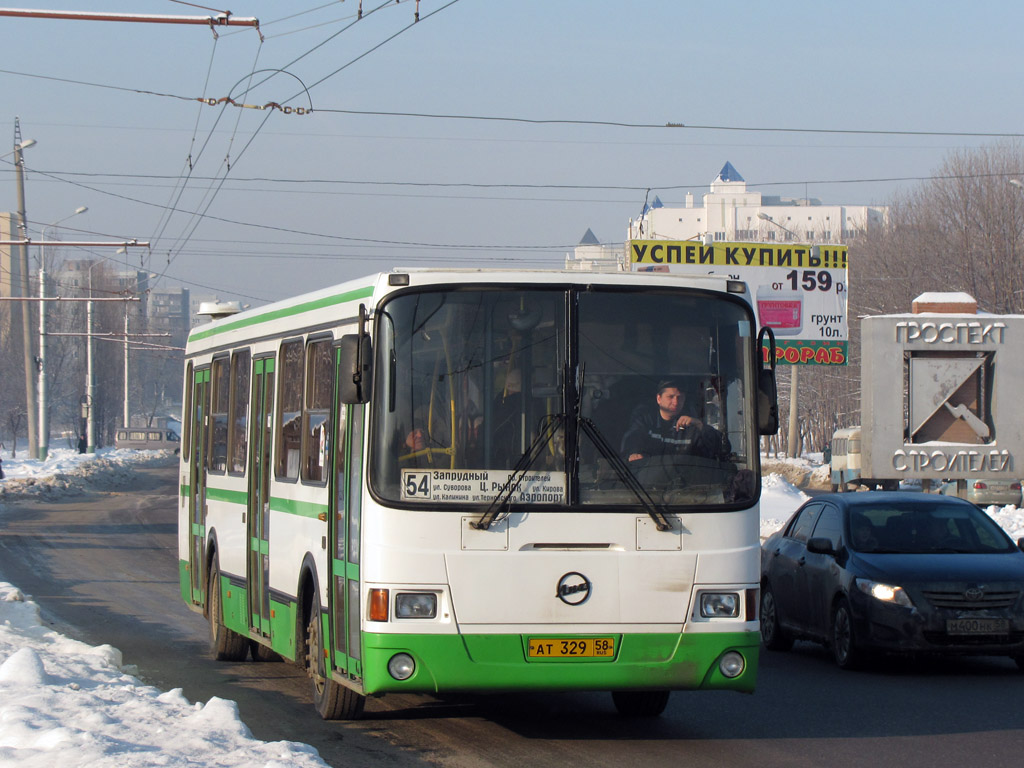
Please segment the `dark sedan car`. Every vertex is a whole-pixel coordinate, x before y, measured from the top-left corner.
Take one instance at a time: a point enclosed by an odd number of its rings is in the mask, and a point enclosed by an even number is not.
[[[868,651],[909,652],[1010,656],[1024,669],[1024,552],[977,506],[958,498],[919,493],[866,492],[823,495],[805,503],[782,528],[762,544],[761,633],[766,648],[786,651],[797,638],[825,642],[840,668],[857,667]]]

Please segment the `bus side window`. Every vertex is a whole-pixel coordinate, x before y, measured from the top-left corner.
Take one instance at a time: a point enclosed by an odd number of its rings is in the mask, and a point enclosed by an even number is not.
[[[210,449],[208,467],[211,471],[222,472],[226,469],[227,463],[228,433],[229,381],[228,357],[214,359],[211,373],[212,389],[212,396],[210,442]]]
[[[276,476],[280,478],[296,479],[299,473],[302,427],[303,364],[304,350],[303,341],[299,340],[282,343],[280,357],[278,425],[276,442],[277,447]]]
[[[249,403],[250,352],[246,349],[233,354],[231,360],[231,388],[232,392],[231,405],[230,435],[229,442],[231,447],[230,472],[241,473],[245,471],[247,448],[247,426]]]
[[[326,468],[330,453],[330,426],[329,417],[331,396],[333,392],[334,372],[331,337],[309,342],[306,354],[306,388],[304,414],[302,479],[311,482],[324,482],[327,478]]]

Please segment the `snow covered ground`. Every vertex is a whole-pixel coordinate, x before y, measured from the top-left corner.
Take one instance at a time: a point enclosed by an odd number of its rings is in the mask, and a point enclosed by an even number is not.
[[[187,702],[180,689],[164,692],[140,682],[133,667],[124,665],[120,651],[108,645],[93,647],[68,638],[41,624],[38,606],[14,586],[0,580],[0,767],[122,768],[136,766],[166,766],[174,768],[199,765],[287,767],[325,766],[314,747],[294,742],[262,742],[254,739],[239,718],[236,703],[215,697],[204,704]],[[104,450],[95,456],[81,455],[67,449],[56,449],[46,462],[5,457],[2,467],[7,479],[0,481],[0,526],[5,506],[22,495],[48,498],[82,493],[88,489],[111,489],[127,484],[139,464],[176,464],[177,458],[163,452]],[[763,477],[761,537],[779,528],[808,496],[777,473]],[[1024,535],[1024,512],[1013,506],[986,510],[1015,539]],[[803,459],[791,461],[814,470],[814,462]]]
[[[93,647],[62,635],[41,624],[38,606],[10,583],[0,581],[0,768],[26,768],[131,768],[135,766],[164,766],[178,768],[201,766],[282,768],[326,766],[313,747],[295,742],[264,742],[254,739],[240,719],[236,703],[215,697],[204,703],[189,703],[178,688],[164,693],[139,681],[132,666],[124,666],[120,650],[107,645]],[[0,526],[5,508],[19,495],[49,497],[73,495],[89,488],[114,488],[128,483],[137,464],[176,463],[176,457],[163,452],[111,450],[88,456],[57,449],[46,462],[3,458],[4,480],[0,481]]]

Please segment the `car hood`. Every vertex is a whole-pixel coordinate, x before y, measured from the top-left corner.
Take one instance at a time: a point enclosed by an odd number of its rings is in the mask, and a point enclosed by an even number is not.
[[[853,554],[847,567],[853,574],[875,580],[905,584],[919,582],[1002,581],[1024,581],[1024,552],[1016,550],[1006,553],[984,554],[956,554],[950,553],[928,554]]]

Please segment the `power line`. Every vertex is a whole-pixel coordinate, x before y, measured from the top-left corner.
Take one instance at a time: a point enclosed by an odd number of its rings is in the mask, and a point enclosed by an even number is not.
[[[536,125],[556,125],[610,127],[649,130],[701,130],[731,132],[813,134],[824,135],[892,136],[973,138],[1024,138],[1024,133],[1014,132],[912,130],[842,128],[838,129],[782,126],[744,126],[717,124],[700,124],[669,121],[652,123],[586,119],[552,118],[547,119],[510,116],[494,116],[452,113],[452,114],[393,111],[361,110],[316,107],[310,114],[316,113],[463,121],[518,123]],[[202,97],[186,96],[136,88],[0,69],[0,74],[32,78],[186,101],[210,102]],[[310,88],[333,76],[390,40],[413,26],[412,24],[313,84]],[[311,53],[334,37],[335,35],[279,69],[285,69]],[[449,4],[428,14],[424,19],[458,1],[454,0]],[[292,96],[282,104],[296,97]]]
[[[233,176],[229,181],[239,183],[270,183],[301,186],[320,185],[380,186],[385,187],[490,189],[643,192],[647,190],[658,191],[673,191],[708,187],[707,181],[660,185],[656,184],[569,184],[496,182],[492,183],[470,182],[426,182],[391,180],[369,180],[329,178],[303,178],[252,176],[247,177]],[[997,173],[897,176],[836,179],[820,178],[746,183],[748,188],[759,187],[797,186],[806,184],[825,185],[843,185],[999,178],[1018,178],[1024,175],[1024,170]],[[178,181],[181,177],[168,174],[137,174],[97,172],[48,171],[32,168],[35,172],[45,174],[58,181],[68,181],[64,177],[158,180]],[[200,176],[192,175],[192,179],[198,181],[218,181],[220,177]],[[280,190],[264,190],[276,193]],[[9,161],[0,161],[9,165]]]

